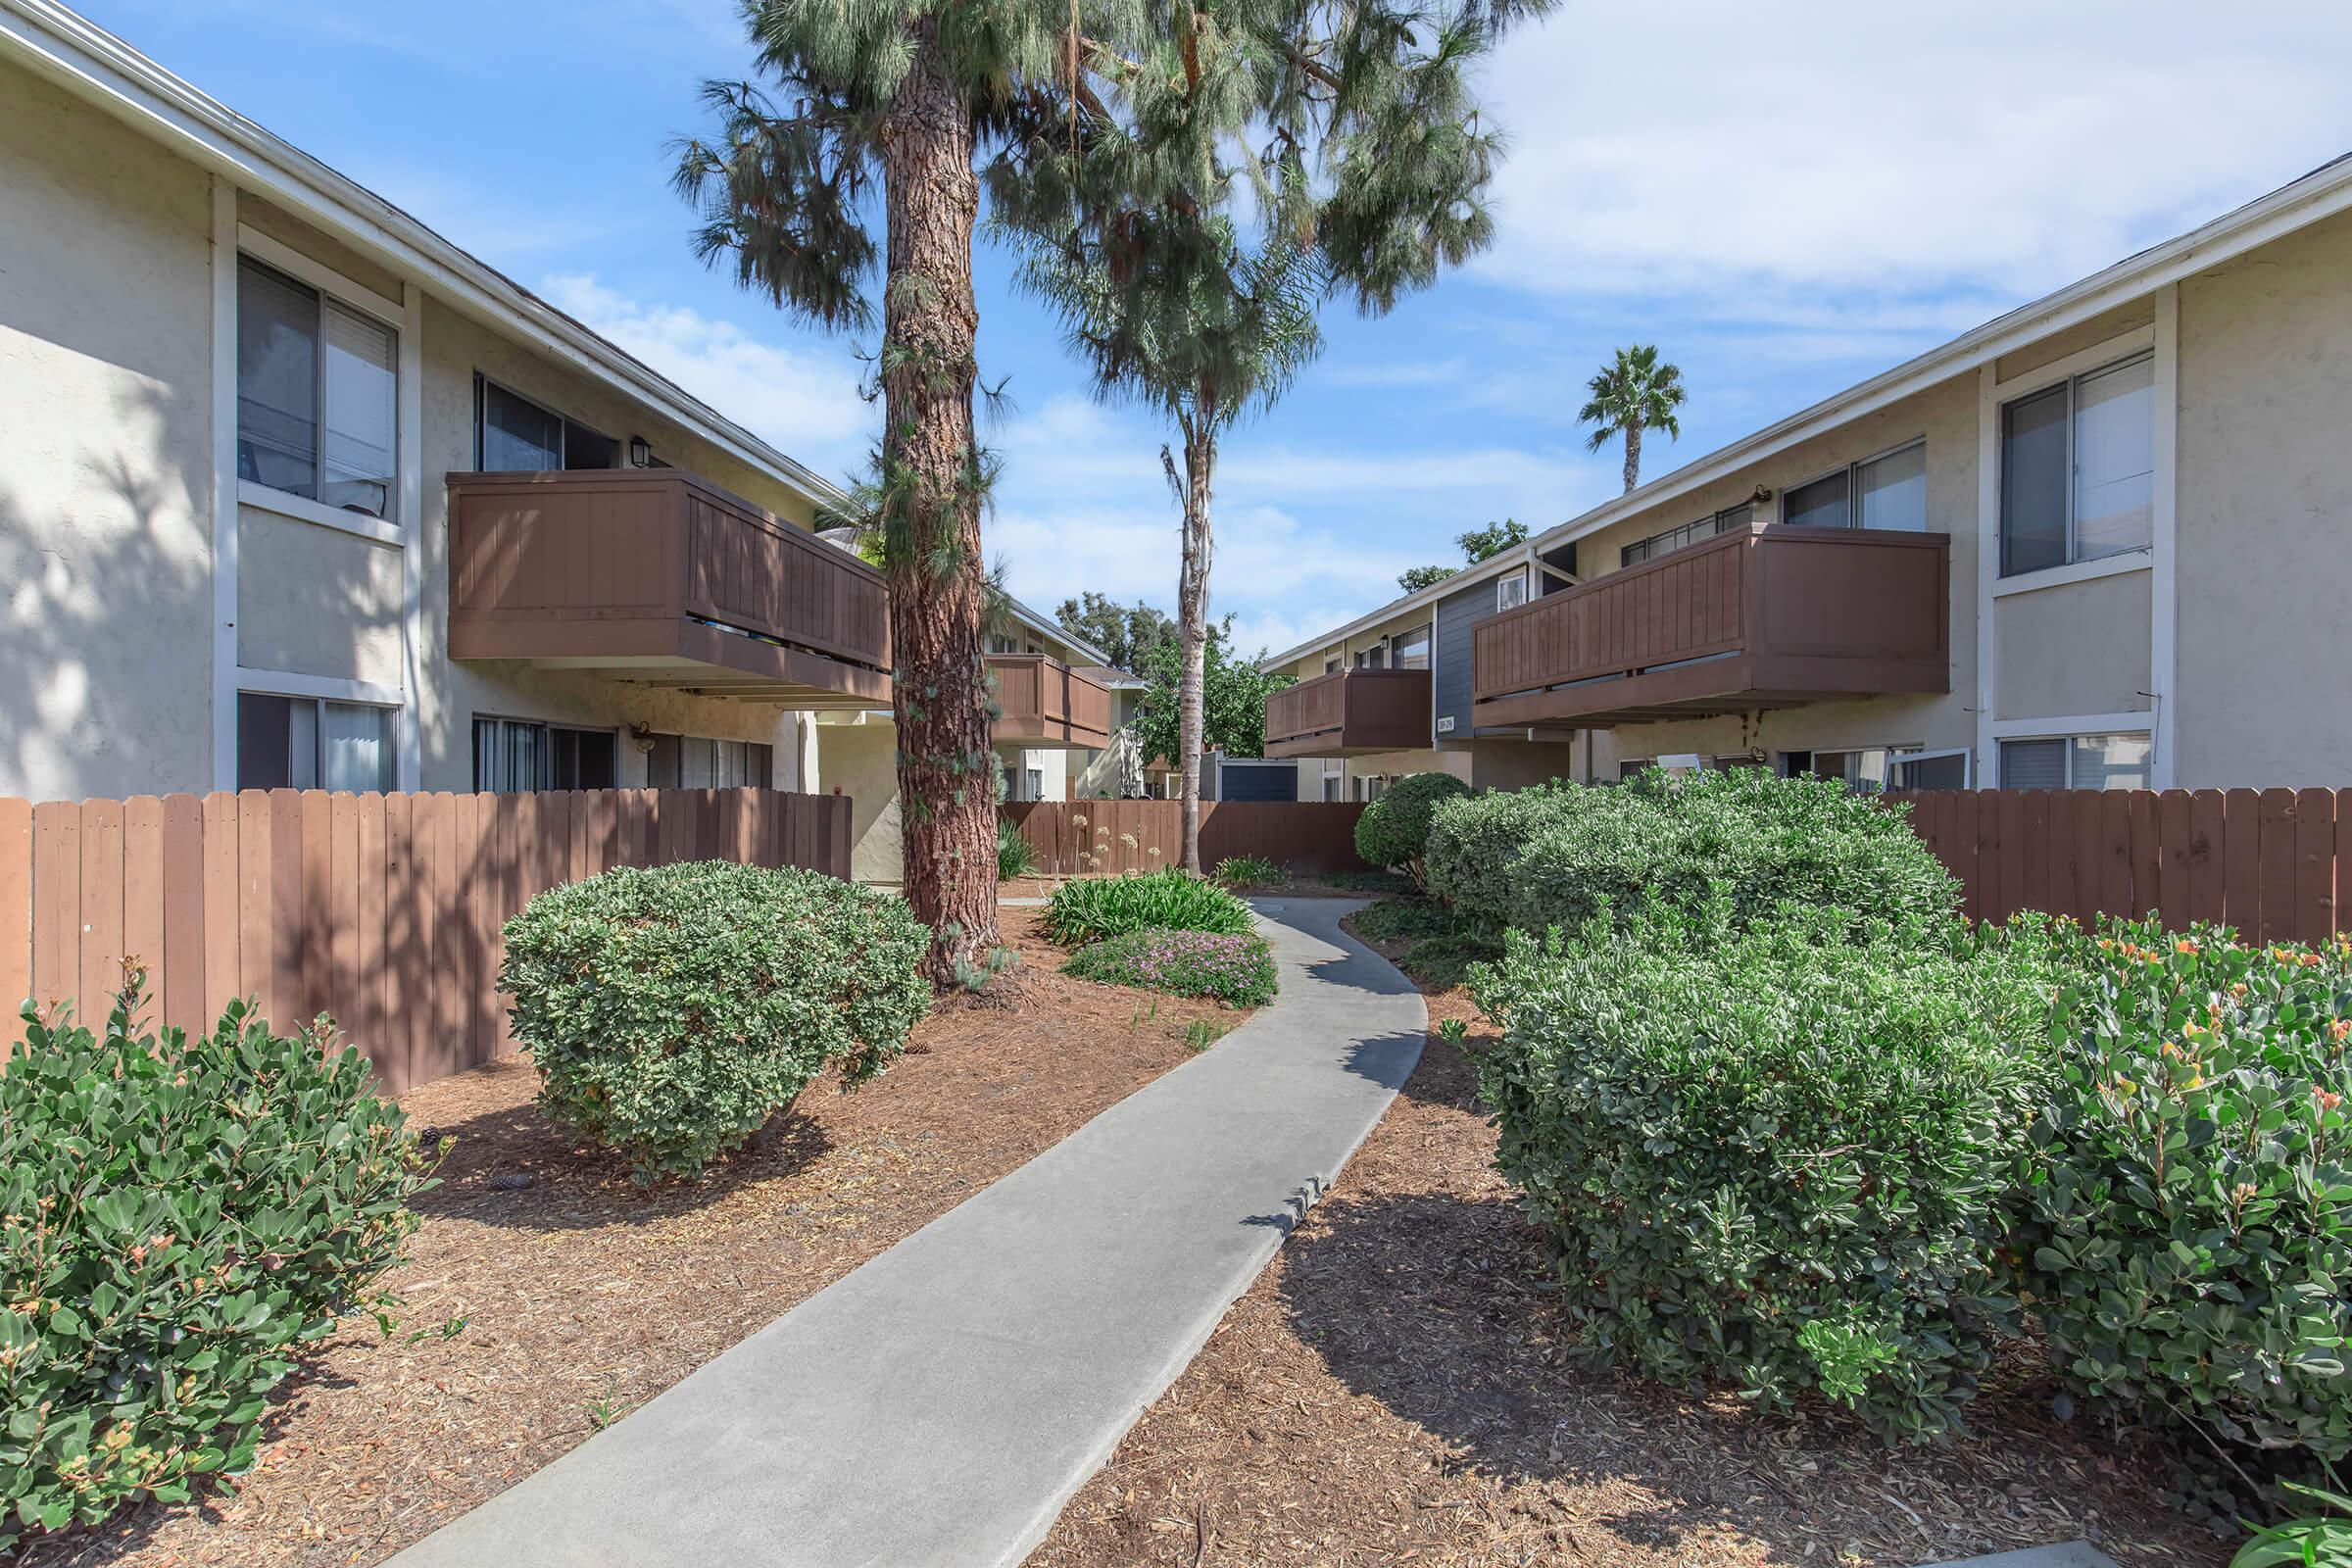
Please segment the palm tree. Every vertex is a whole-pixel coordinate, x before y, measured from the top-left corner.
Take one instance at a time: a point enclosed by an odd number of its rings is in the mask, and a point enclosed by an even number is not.
[[[1603,368],[1589,383],[1592,397],[1579,413],[1578,421],[1596,425],[1588,442],[1589,450],[1596,452],[1621,433],[1624,441],[1623,490],[1630,492],[1638,485],[1642,433],[1647,428],[1663,429],[1671,438],[1679,438],[1679,420],[1674,411],[1687,400],[1678,367],[1660,363],[1656,347],[1644,345],[1618,349],[1613,363]]]
[[[1319,306],[1343,291],[1370,316],[1490,243],[1494,225],[1483,199],[1499,148],[1467,91],[1470,71],[1513,24],[1545,13],[1556,0],[1368,0],[1339,8],[1298,0],[1192,0],[1163,14],[1154,9],[1132,53],[1072,33],[1072,74],[1082,56],[1102,91],[1077,91],[1044,142],[989,171],[994,224],[1027,248],[1021,282],[1054,307],[1101,398],[1136,400],[1160,411],[1177,428],[1183,464],[1164,446],[1161,461],[1184,514],[1179,588],[1179,760],[1183,772],[1183,864],[1199,870],[1199,798],[1214,470],[1220,437],[1240,417],[1269,409],[1320,348]]]

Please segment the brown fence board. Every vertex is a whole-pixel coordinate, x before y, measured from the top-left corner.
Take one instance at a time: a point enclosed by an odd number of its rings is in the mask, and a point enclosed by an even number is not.
[[[365,1051],[393,1093],[514,1049],[505,1009],[495,992],[503,923],[536,893],[648,855],[627,853],[624,825],[670,822],[672,856],[716,855],[849,874],[851,801],[751,790],[553,793],[543,796],[355,795],[285,791],[40,804],[0,798],[0,994],[70,1004],[93,1028],[102,1022],[124,956],[136,954],[150,970],[149,1019],[202,1032],[233,997],[249,997],[275,1027],[292,1031],[323,1012],[335,1019],[340,1042]]]
[[[2230,924],[2244,939],[2317,942],[2352,925],[2344,906],[2352,882],[2352,790],[1898,792],[1886,800],[1908,806],[1913,831],[1965,885],[1968,911],[1973,918],[2000,919],[2020,909],[2038,909],[2088,921],[2107,914],[2136,919],[2155,913],[2168,928],[2208,921]]]
[[[1033,849],[1039,875],[1063,876],[1146,870],[1182,862],[1181,802],[1161,800],[1083,801],[1005,803],[1000,813]],[[1319,875],[1365,868],[1353,846],[1354,825],[1363,808],[1361,803],[1202,802],[1200,808],[1201,858],[1210,866],[1233,856],[1257,855],[1287,865],[1298,875]]]

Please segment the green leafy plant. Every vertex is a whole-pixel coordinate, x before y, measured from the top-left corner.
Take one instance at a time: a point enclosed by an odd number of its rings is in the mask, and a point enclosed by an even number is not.
[[[1197,1018],[1188,1025],[1186,1033],[1187,1048],[1196,1054],[1207,1051],[1227,1032],[1227,1028],[1208,1018]]]
[[[2345,1396],[2352,1311],[2352,947],[2341,937],[2321,948],[2242,945],[2226,929],[2202,926],[2171,935],[2148,923],[2109,923],[2093,934],[2065,925],[2044,926],[2072,976],[2053,1010],[2060,1078],[2020,1167],[2017,1260],[2060,1375],[2091,1405],[2133,1420],[2192,1422],[2228,1445],[2339,1460],[2352,1452],[2352,1402]]]
[[[999,881],[1004,883],[1034,874],[1037,861],[1036,850],[1011,822],[1001,821],[999,825],[997,857]]]
[[[717,1154],[740,1144],[829,1065],[853,1085],[881,1071],[927,1009],[931,990],[917,972],[931,936],[897,899],[812,872],[701,860],[649,868],[624,867],[541,894],[508,923],[500,989],[512,997],[513,1028],[541,1070],[540,1107],[551,1118],[623,1154],[641,1181],[699,1173]]]
[[[1287,885],[1291,880],[1291,873],[1286,865],[1264,857],[1245,855],[1224,858],[1215,867],[1214,880],[1228,887],[1276,887]]]
[[[1564,1304],[1590,1353],[1679,1386],[1723,1380],[1769,1408],[1810,1389],[1842,1401],[1886,1436],[1916,1440],[1953,1431],[2017,1305],[1999,1267],[2001,1203],[2045,1087],[2045,1065],[2016,1043],[2039,1037],[2048,998],[2006,954],[1849,942],[1850,913],[1785,905],[1741,934],[1719,904],[1697,917],[1652,908],[1625,926],[1597,918],[1574,942],[1510,933],[1502,961],[1473,970],[1473,992],[1504,1036],[1478,1057],[1481,1093],[1499,1129],[1498,1166],[1557,1242]]]
[[[1599,788],[1568,783],[1442,803],[1427,837],[1431,890],[1474,922],[1539,933],[1553,925],[1574,932],[1605,910],[1628,919],[1654,902],[1690,914],[1714,902],[1729,911],[1728,932],[1741,930],[1786,901],[1845,909],[1861,925],[1956,927],[1960,886],[1909,827],[1903,810],[1852,793],[1838,780],[1780,778],[1753,768],[1675,779],[1654,768],[1630,783]]]
[[[2352,1568],[2352,1498],[2336,1492],[2289,1482],[2283,1484],[2287,1491],[2312,1498],[2328,1511],[2323,1514],[2300,1517],[2259,1529],[2232,1556],[2230,1568]]]
[[[145,1029],[139,1019],[146,974],[129,966],[102,1032],[27,1008],[24,1040],[0,1073],[0,1547],[31,1530],[93,1522],[137,1499],[186,1500],[197,1478],[250,1468],[268,1396],[345,1313],[387,1313],[393,1303],[377,1285],[417,1224],[406,1201],[431,1184],[428,1162],[398,1107],[375,1097],[364,1055],[326,1049],[332,1025],[278,1036],[242,1002],[231,1004],[209,1036]]]
[[[1148,928],[1157,928],[1240,935],[1253,931],[1253,917],[1248,906],[1225,889],[1176,867],[1067,881],[1055,890],[1043,922],[1050,938],[1068,947]]]
[[[1366,940],[1381,942],[1408,942],[1453,935],[1462,929],[1463,922],[1444,906],[1417,899],[1392,899],[1369,905],[1349,917],[1355,933]]]
[[[1458,1046],[1466,1040],[1468,1032],[1468,1025],[1466,1020],[1459,1018],[1446,1018],[1439,1021],[1437,1031],[1441,1039]]]
[[[1239,1006],[1258,1006],[1274,999],[1278,985],[1277,967],[1268,944],[1259,936],[1148,928],[1115,935],[1081,949],[1064,964],[1064,972],[1081,979],[1135,986],[1181,996],[1208,998]]]
[[[1503,954],[1499,940],[1482,933],[1463,931],[1415,942],[1396,958],[1397,965],[1423,987],[1440,991],[1450,990],[1465,983],[1476,966],[1497,959]]]
[[[1398,777],[1362,808],[1354,827],[1356,853],[1370,865],[1401,870],[1417,888],[1427,888],[1427,876],[1424,861],[1432,813],[1441,803],[1469,796],[1469,786],[1451,773],[1428,772]]]

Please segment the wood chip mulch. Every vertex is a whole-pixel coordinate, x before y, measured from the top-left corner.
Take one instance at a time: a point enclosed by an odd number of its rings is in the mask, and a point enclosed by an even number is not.
[[[1062,954],[1036,936],[1037,909],[1004,909],[1004,932],[1022,959],[990,997],[948,1000],[918,1028],[908,1056],[853,1094],[819,1082],[755,1146],[698,1184],[643,1194],[605,1156],[553,1130],[532,1108],[537,1077],[527,1058],[511,1058],[404,1096],[413,1122],[455,1139],[407,1263],[388,1281],[405,1299],[401,1338],[385,1345],[371,1324],[347,1324],[271,1413],[260,1466],[240,1487],[188,1507],[143,1506],[99,1529],[49,1537],[21,1555],[24,1568],[110,1563],[151,1568],[318,1568],[376,1563],[554,1459],[827,1284],[1059,1141],[1101,1111],[1188,1057],[1187,1025],[1202,1017],[1228,1028],[1240,1015],[1214,1004],[1068,980],[1056,972]]]
[[[1544,1247],[1492,1168],[1494,1144],[1462,1051],[1433,1035],[1418,1071],[1371,1137],[1182,1377],[1128,1434],[1111,1463],[1072,1499],[1028,1568],[1432,1565],[1622,1564],[1655,1568],[1751,1568],[1760,1564],[1908,1565],[2087,1537],[2124,1565],[2220,1564],[2228,1549],[2160,1500],[2161,1457],[2050,1416],[2051,1385],[2022,1348],[1972,1416],[1977,1436],[1944,1448],[1891,1449],[1832,1408],[1760,1416],[1732,1396],[1683,1396],[1580,1363],[1548,1297]],[[1431,994],[1432,1019],[1464,1019],[1472,1052],[1493,1032],[1463,992]]]

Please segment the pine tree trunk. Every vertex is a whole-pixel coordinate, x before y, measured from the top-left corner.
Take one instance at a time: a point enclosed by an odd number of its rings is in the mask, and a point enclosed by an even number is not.
[[[1204,721],[1204,664],[1207,596],[1212,549],[1210,511],[1215,447],[1213,399],[1204,398],[1186,422],[1184,514],[1179,593],[1179,761],[1182,772],[1182,865],[1198,874],[1202,871],[1199,838]]]
[[[978,198],[970,106],[940,61],[930,23],[911,39],[916,54],[880,135],[888,231],[883,359],[885,527],[906,896],[914,915],[936,932],[923,969],[935,986],[953,985],[975,971],[997,947],[995,778],[982,631],[985,596],[973,407],[977,316],[970,266]]]
[[[1629,492],[1637,487],[1640,466],[1642,426],[1640,422],[1627,424],[1625,431],[1625,454],[1623,469],[1624,491]]]

